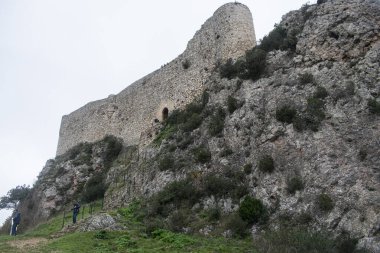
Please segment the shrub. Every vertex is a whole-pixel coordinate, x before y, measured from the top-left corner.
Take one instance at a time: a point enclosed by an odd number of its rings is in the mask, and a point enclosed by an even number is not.
[[[326,194],[320,194],[317,199],[317,203],[320,210],[325,211],[327,212],[332,210],[334,207],[334,203],[330,196]]]
[[[94,234],[94,238],[103,240],[105,239],[109,239],[109,233],[108,235],[107,231],[103,230],[101,230],[99,231]]]
[[[247,222],[242,219],[239,215],[233,214],[227,220],[226,225],[225,223],[225,228],[231,231],[233,236],[236,237],[244,238],[245,237],[248,235],[247,229],[248,225]]]
[[[183,126],[183,130],[186,132],[190,132],[197,128],[201,125],[203,119],[202,118],[198,113],[193,113],[186,121]]]
[[[293,120],[297,113],[296,108],[295,110],[294,106],[287,104],[284,105],[276,109],[276,119],[281,122],[289,123],[289,124],[293,122]]]
[[[274,168],[274,162],[273,158],[269,155],[265,155],[261,157],[258,163],[258,167],[260,171],[265,172],[273,172]]]
[[[310,213],[306,212],[302,212],[297,218],[298,223],[300,223],[302,225],[306,225],[310,223],[313,219],[313,218]]]
[[[202,94],[201,99],[201,103],[203,108],[206,106],[209,101],[210,96],[208,92],[206,91],[205,90]]]
[[[193,152],[195,156],[196,161],[202,163],[206,163],[210,161],[211,159],[211,152],[205,147],[201,146],[199,147],[194,149]]]
[[[281,26],[275,25],[275,27],[268,35],[264,36],[260,43],[259,47],[267,52],[275,50],[284,49],[285,49],[286,42],[285,41],[287,37],[287,31],[283,28]]]
[[[163,140],[172,138],[172,137],[177,130],[178,130],[176,126],[169,124],[168,124],[164,126],[164,127],[155,138],[152,142],[158,146],[161,145],[161,144]]]
[[[287,189],[288,193],[293,194],[297,191],[298,191],[302,190],[304,186],[303,185],[302,179],[299,177],[292,177],[287,183]]]
[[[184,180],[175,181],[166,185],[163,189],[151,197],[147,203],[147,207],[145,208],[147,217],[153,217],[159,215],[165,217],[167,217],[174,209],[178,209],[182,207],[186,207],[188,208],[195,204],[199,197],[198,191],[194,186],[190,180],[186,179]]]
[[[359,241],[355,238],[352,238],[348,235],[344,234],[340,236],[339,236],[336,241],[336,248],[338,253],[352,253],[357,252],[355,249],[358,242]]]
[[[226,63],[221,66],[219,71],[222,78],[232,79],[233,78],[237,76],[238,72],[238,71],[236,67],[231,58],[229,58]]]
[[[220,209],[216,207],[217,208],[211,208],[206,211],[207,219],[209,222],[213,222],[218,221],[221,217],[221,213]]]
[[[294,252],[301,253],[337,253],[334,249],[334,242],[329,234],[327,234],[320,232],[311,232],[304,228],[298,227],[285,228],[281,228],[275,231],[267,231],[260,237],[254,242],[260,252],[273,253],[283,252],[286,253]]]
[[[223,196],[225,195],[234,187],[230,180],[220,176],[211,175],[207,175],[204,179],[203,193],[207,196],[212,196],[210,195],[219,196]]]
[[[299,75],[299,80],[300,84],[304,85],[309,83],[313,84],[315,82],[314,77],[311,73],[305,72],[307,73],[304,73]]]
[[[313,131],[318,131],[321,121],[325,118],[324,107],[324,103],[322,100],[315,98],[309,98],[307,101],[307,105],[305,117],[306,122],[306,126]]]
[[[185,227],[190,223],[190,210],[180,209],[171,214],[168,219],[168,225],[170,230],[174,232],[182,232]]]
[[[380,103],[375,100],[377,99],[369,99],[368,102],[369,112],[373,114],[378,114],[379,116],[380,112]]]
[[[240,107],[239,103],[237,99],[229,95],[227,99],[227,105],[229,113],[231,113],[231,114],[237,109]]]
[[[346,95],[351,96],[353,96],[355,93],[355,85],[353,81],[349,81],[346,83],[345,90]]]
[[[104,174],[100,172],[99,172],[92,175],[85,185],[84,190],[82,193],[82,198],[86,203],[91,202],[104,197],[104,194],[106,190],[106,187],[104,181]]]
[[[219,134],[223,131],[224,127],[225,113],[223,109],[224,108],[218,107],[216,110],[216,111],[212,116],[208,125],[208,129],[211,136],[215,136]]]
[[[117,158],[123,147],[122,140],[116,137],[111,135],[108,135],[101,141],[105,143],[105,152],[103,153],[104,165],[106,169],[110,168],[112,164],[113,161]]]
[[[189,134],[184,134],[184,137],[183,138],[179,138],[181,139],[179,144],[178,145],[179,148],[183,150],[187,148],[189,145],[193,143],[194,139],[194,137]],[[178,138],[177,141],[179,140]]]
[[[246,79],[249,78],[253,80],[256,80],[260,78],[264,72],[266,68],[266,62],[267,52],[261,49],[257,48],[253,48],[252,50],[247,51],[245,56],[246,60],[246,64],[247,72],[246,74],[241,74],[241,77]]]
[[[165,226],[164,222],[162,218],[152,217],[148,217],[144,219],[144,231],[147,235],[151,236],[154,231],[161,229],[163,229]]]
[[[185,59],[182,63],[183,70],[184,69],[188,69],[189,68],[191,64],[189,60],[187,59]]]
[[[159,162],[158,166],[161,171],[170,170],[174,167],[174,160],[173,156],[169,155],[167,155],[163,157]]]
[[[244,82],[240,79],[239,78],[236,82],[235,92],[239,90],[241,87],[243,83]]]
[[[327,91],[324,87],[320,86],[317,86],[316,90],[313,96],[315,98],[323,99],[327,97],[328,96],[328,92]]]
[[[303,114],[299,115],[298,115],[294,118],[293,123],[294,128],[298,131],[302,131],[308,129],[312,130],[313,131],[318,131],[319,127],[321,123],[324,119],[325,118],[324,107],[324,103],[321,99],[313,97],[309,98],[308,97],[306,110]]]
[[[367,156],[367,150],[365,148],[361,148],[359,151],[359,155],[358,153],[360,161],[364,161]]]
[[[324,3],[328,1],[326,0],[317,0],[317,4],[319,5]]]
[[[226,148],[222,150],[220,154],[220,157],[225,157],[230,155],[234,153],[233,152],[232,149],[228,148]]]
[[[239,215],[242,219],[250,224],[256,223],[260,221],[263,221],[263,219],[266,215],[266,209],[260,200],[248,196],[247,195],[241,203],[238,210]]]
[[[254,166],[250,163],[248,163],[244,165],[243,168],[244,173],[248,175],[249,174],[252,172],[252,167]]]

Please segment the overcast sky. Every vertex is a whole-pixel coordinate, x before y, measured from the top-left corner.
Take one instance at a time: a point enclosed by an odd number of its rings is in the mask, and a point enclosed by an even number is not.
[[[47,160],[55,157],[61,117],[91,101],[103,98],[119,92],[134,81],[159,68],[183,52],[188,42],[205,21],[210,17],[217,8],[229,1],[219,0],[195,0],[189,1],[167,0],[154,1],[108,0],[0,0],[0,196],[5,195],[8,190],[22,184],[32,185]],[[247,0],[241,2],[247,5],[252,12],[257,41],[267,34],[287,11],[300,8],[307,1],[303,0]],[[5,214],[3,210],[0,214],[0,225]]]

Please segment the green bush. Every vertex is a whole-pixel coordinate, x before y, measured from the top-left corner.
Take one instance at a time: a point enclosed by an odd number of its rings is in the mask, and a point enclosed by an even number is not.
[[[263,221],[266,216],[266,209],[264,205],[262,204],[261,200],[256,199],[249,196],[246,196],[242,202],[241,203],[238,210],[239,215],[242,219],[250,224],[256,223],[260,221]]]
[[[229,95],[227,99],[227,107],[230,114],[231,112],[231,115],[234,111],[240,107],[240,105],[237,99]]]
[[[243,168],[244,173],[248,175],[249,174],[251,174],[253,165],[250,163],[248,163],[244,165]]]
[[[238,75],[238,71],[237,66],[236,67],[232,60],[233,59],[229,58],[226,63],[220,66],[220,70],[219,71],[222,78],[232,79]]]
[[[210,195],[219,196],[223,196],[228,194],[235,186],[231,180],[227,178],[222,177],[222,176],[211,175],[207,175],[204,179],[203,192],[206,196],[212,196]]]
[[[294,106],[287,104],[286,104],[276,109],[276,119],[281,122],[290,123],[288,124],[292,123],[297,113],[296,108],[295,110]]]
[[[240,90],[241,87],[243,83],[244,82],[240,79],[239,79],[236,81],[235,92],[239,90]]]
[[[211,161],[211,153],[206,147],[202,146],[199,147],[194,149],[193,152],[194,155],[197,162],[203,163],[207,163],[207,162]]]
[[[99,172],[92,175],[85,185],[82,193],[82,197],[83,201],[88,202],[86,203],[90,202],[103,198],[106,190],[106,186],[104,180],[105,174],[101,172]]]
[[[296,116],[293,121],[293,125],[296,130],[298,131],[302,131],[308,129],[312,130],[313,131],[318,131],[319,128],[321,123],[324,119],[325,118],[324,107],[324,103],[321,99],[313,97],[307,99],[307,107],[304,113]]]
[[[108,235],[107,231],[103,230],[101,230],[99,231],[94,234],[94,238],[103,240],[105,239],[109,239],[109,235]]]
[[[358,242],[358,239],[350,237],[348,234],[341,234],[337,239],[335,245],[336,243],[336,248],[338,253],[352,253],[357,252],[355,249]]]
[[[288,45],[287,40],[287,31],[283,28],[281,26],[275,25],[275,27],[268,35],[264,36],[260,43],[259,47],[267,52],[275,50],[283,49],[287,49]]]
[[[107,169],[111,167],[113,161],[117,158],[123,147],[122,140],[116,137],[111,135],[107,135],[101,142],[104,142],[105,144],[105,150],[103,154],[104,164],[105,168]]]
[[[332,236],[326,233],[318,232],[311,232],[304,228],[296,227],[288,227],[286,228],[281,228],[275,231],[267,231],[260,237],[255,241],[255,245],[259,252],[274,253],[291,253],[295,252],[300,253],[336,253],[336,250],[334,248],[334,241],[332,240]]]
[[[189,60],[187,59],[186,59],[182,62],[182,66],[184,69],[188,69],[189,68],[191,64]]]
[[[193,143],[194,139],[195,138],[191,135],[187,133],[186,132],[182,138],[182,136],[180,137],[178,136],[177,140],[179,143],[178,142],[178,147],[183,150],[187,148],[187,147]]]
[[[143,233],[144,231],[147,235],[151,236],[154,231],[165,228],[165,225],[163,219],[159,217],[146,217],[143,222],[144,226],[144,228]]]
[[[269,172],[269,173],[273,172],[274,168],[274,162],[273,158],[269,155],[265,155],[261,157],[258,163],[258,167],[260,171],[265,172]]]
[[[174,211],[172,210],[177,210],[181,208],[189,208],[196,203],[199,198],[199,193],[190,180],[186,179],[183,180],[175,181],[166,185],[163,189],[154,195],[148,200],[147,205],[144,209],[146,213],[145,215],[148,219],[159,215],[160,216],[166,217]]]
[[[201,96],[201,103],[203,108],[206,106],[209,101],[210,97],[209,93],[206,91],[204,91]]]
[[[208,129],[211,136],[215,136],[219,134],[223,131],[224,127],[224,121],[226,116],[224,111],[223,108],[219,107],[217,109],[216,107],[215,113],[211,116],[210,121],[208,125]]]
[[[214,222],[220,220],[221,216],[221,212],[219,208],[215,207],[216,208],[211,208],[206,211],[207,220],[210,222]]]
[[[193,113],[186,121],[183,126],[183,130],[186,132],[190,132],[194,130],[200,126],[203,120],[203,118],[197,113]]]
[[[375,100],[377,99],[369,99],[368,102],[369,111],[370,113],[379,115],[380,113],[380,103]]]
[[[317,85],[316,90],[313,96],[315,98],[323,99],[327,97],[328,96],[328,92],[327,91],[324,87],[320,86],[318,86]]]
[[[326,0],[317,0],[317,4],[319,5],[324,3],[328,1]]]
[[[302,190],[304,186],[301,178],[299,177],[292,177],[287,183],[287,189],[288,193],[293,194],[297,191],[298,191]]]
[[[182,232],[184,227],[186,227],[189,225],[191,217],[191,214],[189,209],[180,209],[178,210],[173,212],[168,218],[168,225],[170,230],[174,232]]]
[[[320,210],[327,212],[332,210],[334,207],[334,203],[330,196],[326,194],[320,194],[317,199],[317,204]]]
[[[298,215],[297,219],[298,223],[302,225],[306,225],[310,223],[313,219],[313,218],[310,213],[306,212],[303,212],[299,215]]]
[[[363,147],[359,150],[359,155],[358,153],[360,161],[364,161],[366,159],[367,155],[367,149]]]
[[[248,226],[247,222],[245,221],[238,215],[232,214],[227,220],[224,228],[231,231],[233,236],[235,237],[242,238],[246,237],[248,234],[247,228]]]
[[[299,75],[299,80],[300,84],[304,85],[309,83],[313,84],[315,82],[314,77],[311,73],[305,72],[307,73],[304,73]]]
[[[355,85],[353,81],[348,81],[346,84],[345,88],[345,92],[347,96],[353,96],[355,93]]]
[[[220,154],[220,157],[225,157],[230,155],[234,153],[233,152],[232,149],[228,148],[226,148],[222,150]]]
[[[64,154],[56,157],[55,159],[58,163],[61,162],[70,160],[74,160],[75,166],[77,165],[86,164],[88,157],[92,158],[91,157],[92,151],[92,146],[93,144],[86,142],[82,142],[71,148]],[[79,160],[75,158],[79,155],[83,156],[79,158]],[[80,160],[84,159],[85,160],[81,161]]]
[[[174,168],[174,159],[172,155],[166,155],[161,159],[160,160],[158,166],[161,171],[170,170]]]
[[[247,70],[246,73],[240,75],[244,79],[245,79],[249,78],[253,80],[256,80],[260,78],[265,71],[266,67],[266,62],[267,52],[264,50],[257,48],[253,48],[252,50],[248,50],[245,55],[246,61],[246,66]]]

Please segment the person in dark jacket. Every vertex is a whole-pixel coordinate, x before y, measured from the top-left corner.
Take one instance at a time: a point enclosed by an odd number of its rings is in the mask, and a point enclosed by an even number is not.
[[[73,223],[76,223],[76,219],[78,214],[79,214],[80,206],[78,202],[76,202],[71,210],[73,211]]]
[[[17,208],[15,211],[15,214],[12,219],[12,223],[11,234],[12,236],[16,236],[17,232],[17,227],[20,223],[21,219],[21,216],[20,211],[19,213]]]

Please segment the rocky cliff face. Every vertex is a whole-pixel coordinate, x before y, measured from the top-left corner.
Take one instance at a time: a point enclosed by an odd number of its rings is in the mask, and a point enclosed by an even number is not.
[[[189,186],[194,192],[192,198],[187,197],[186,204],[193,213],[216,208],[226,215],[236,212],[247,194],[262,201],[267,211],[266,224],[274,229],[282,224],[305,224],[316,230],[327,229],[335,234],[348,233],[359,240],[359,246],[368,248],[378,253],[380,249],[380,118],[379,114],[380,76],[380,2],[367,0],[335,0],[312,6],[307,6],[285,15],[279,27],[285,29],[287,38],[297,42],[289,49],[267,50],[265,71],[255,81],[237,77],[223,78],[216,69],[205,83],[206,92],[183,110],[173,112],[165,124],[157,123],[150,131],[155,139],[150,145],[124,147],[114,163],[106,172],[105,182],[108,188],[105,194],[105,206],[110,209],[128,204],[135,198],[155,197],[157,193],[175,189],[172,182],[182,182],[181,190]],[[63,168],[61,174],[44,183],[44,187],[38,186],[33,199],[48,211],[47,216],[54,210],[59,211],[62,205],[73,198],[77,181],[85,184],[97,167],[103,168],[100,149],[93,146],[89,165],[73,165],[73,159],[59,162],[48,162],[41,175],[45,180],[54,168]],[[183,207],[171,202],[169,197],[164,207],[173,212],[165,215],[169,220]],[[206,234],[218,229],[217,225],[198,228],[197,232]],[[67,201],[62,201],[63,195],[55,189],[67,187]],[[252,234],[259,233],[264,227],[255,223],[252,227]],[[81,156],[79,151],[74,160]]]

